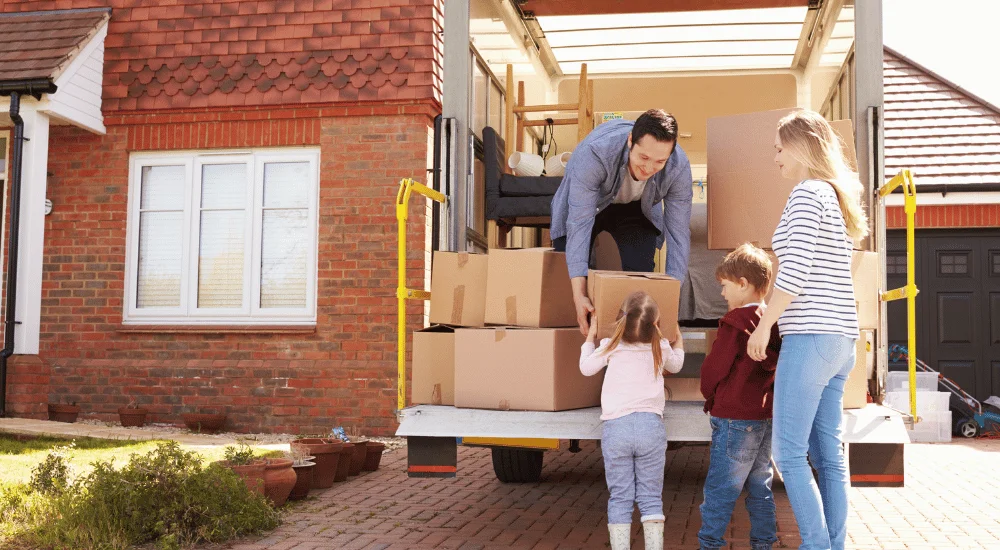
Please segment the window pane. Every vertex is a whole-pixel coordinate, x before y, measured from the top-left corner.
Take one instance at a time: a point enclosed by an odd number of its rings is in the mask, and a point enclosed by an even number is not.
[[[309,203],[309,192],[313,178],[310,174],[309,162],[287,162],[283,163],[265,163],[264,168],[264,208],[306,208]]]
[[[473,111],[472,128],[476,136],[482,137],[482,129],[486,126],[488,113],[487,106],[487,99],[489,80],[479,63],[474,61],[473,68]]]
[[[312,241],[308,229],[308,214],[306,210],[271,210],[263,213],[262,255],[261,264],[261,308],[301,308],[307,306],[308,247]]]
[[[144,210],[179,210],[183,208],[185,185],[185,166],[143,166],[142,170],[140,200],[140,208]]]
[[[489,107],[490,111],[489,122],[489,126],[496,130],[501,137],[503,137],[503,122],[504,106],[502,94],[499,88],[491,84],[490,87],[490,96]]]
[[[138,271],[136,308],[180,307],[181,297],[183,212],[145,212],[140,215]]]
[[[0,175],[4,175],[6,171],[6,163],[7,143],[7,139],[4,137],[0,139]]]
[[[246,164],[218,164],[216,165],[202,165],[202,174],[201,207],[205,209],[231,209],[236,208],[241,209],[245,208],[247,193],[247,172],[248,168]]]
[[[198,308],[241,308],[243,303],[245,233],[245,212],[241,210],[230,210],[226,211],[204,211],[201,215],[201,228],[199,258]]]

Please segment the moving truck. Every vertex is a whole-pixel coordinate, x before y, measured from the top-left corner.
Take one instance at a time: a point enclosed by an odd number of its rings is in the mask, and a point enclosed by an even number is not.
[[[859,359],[843,422],[853,482],[857,485],[901,485],[907,416],[880,405],[888,362],[885,339],[884,273],[885,208],[876,191],[883,186],[882,111],[882,0],[857,3],[841,0],[748,0],[736,11],[720,1],[684,0],[666,3],[539,0],[448,0],[442,15],[443,114],[435,128],[435,162],[428,185],[447,198],[446,204],[434,204],[429,228],[432,250],[499,254],[502,248],[547,247],[547,220],[513,215],[490,220],[487,182],[490,156],[515,151],[535,152],[550,157],[568,150],[595,126],[617,118],[631,118],[651,107],[672,111],[681,125],[678,142],[692,161],[695,221],[707,226],[706,242],[693,244],[693,254],[719,254],[747,239],[768,246],[773,223],[736,236],[725,226],[738,205],[779,215],[793,182],[779,183],[772,162],[772,138],[776,120],[789,109],[810,108],[837,122],[866,190],[873,235],[856,252],[856,280],[866,329],[859,341]],[[431,477],[457,475],[457,444],[491,446],[496,477],[507,483],[539,480],[545,451],[577,450],[579,440],[600,440],[600,407],[573,408],[549,402],[548,410],[522,410],[508,402],[453,406],[454,400],[455,387],[433,387],[434,401],[400,407],[398,435],[408,438],[409,475]],[[710,441],[711,429],[697,390],[697,371],[711,340],[713,319],[681,319],[688,356],[679,378],[669,380],[664,420],[671,445]],[[419,340],[439,342],[415,351],[414,361],[445,372],[466,371],[453,380],[460,385],[476,365],[453,365],[455,339],[448,328],[436,327],[420,333]],[[557,349],[567,334],[495,329],[493,338],[549,339],[538,345]],[[714,274],[692,270],[689,283],[697,301],[700,283],[714,282]],[[454,314],[457,292],[430,292]],[[445,350],[438,356],[426,357],[426,349]],[[465,255],[439,262],[469,261]],[[533,381],[521,380],[528,392]]]

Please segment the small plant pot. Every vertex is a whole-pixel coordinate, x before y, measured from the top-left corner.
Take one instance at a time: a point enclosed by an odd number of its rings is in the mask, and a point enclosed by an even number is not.
[[[143,408],[133,408],[123,407],[118,409],[118,413],[120,418],[120,422],[123,427],[140,427],[144,426],[148,410]]]
[[[385,447],[384,443],[372,442],[368,442],[366,450],[366,456],[363,471],[375,472],[378,469]]]
[[[290,444],[291,448],[303,451],[315,457],[315,468],[312,474],[312,489],[325,489],[331,487],[336,480],[342,457],[342,442],[317,438],[306,438],[294,441]]]
[[[206,433],[218,433],[222,428],[226,420],[226,414],[204,413],[183,413],[182,418],[187,428],[193,432]]]
[[[349,476],[356,476],[361,473],[366,460],[367,450],[367,441],[359,441],[357,442],[353,442],[354,446],[350,465]]]
[[[48,416],[50,421],[64,422],[69,423],[75,423],[80,412],[80,407],[76,405],[54,404],[48,404]]]
[[[344,443],[342,447],[340,460],[334,481],[337,482],[342,482],[347,481],[350,473],[350,469],[353,456],[354,443]]]
[[[264,474],[264,494],[276,508],[284,505],[297,481],[297,477],[295,472],[292,467],[293,463],[292,459],[281,458],[267,459]]]
[[[302,500],[308,495],[313,483],[313,475],[316,464],[313,462],[308,462],[298,465],[293,465],[292,467],[296,475],[296,482],[291,491],[288,498],[290,500]]]
[[[228,468],[238,475],[244,482],[249,490],[257,493],[261,495],[265,495],[265,482],[264,478],[267,462],[264,460],[255,460],[252,464],[246,465],[231,465],[226,461],[222,461],[216,462],[224,467]]]

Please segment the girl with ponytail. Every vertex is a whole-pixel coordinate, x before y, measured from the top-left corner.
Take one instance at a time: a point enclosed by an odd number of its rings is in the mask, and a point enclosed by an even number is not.
[[[629,549],[631,521],[634,506],[638,503],[647,549],[662,549],[664,538],[663,525],[662,494],[666,447],[666,432],[662,417],[665,403],[663,372],[679,373],[684,360],[683,342],[678,331],[673,342],[663,338],[659,326],[659,310],[655,301],[646,292],[635,292],[626,298],[621,308],[611,338],[597,342],[597,322],[591,322],[588,339],[581,349],[580,370],[585,376],[592,376],[607,367],[601,395],[603,424],[601,444],[610,496],[608,503],[608,521],[612,550]]]
[[[855,361],[855,345],[859,332],[851,270],[852,246],[868,234],[868,221],[861,201],[862,185],[844,160],[841,141],[828,122],[817,113],[803,110],[790,114],[779,122],[774,143],[776,154],[774,160],[782,176],[800,182],[790,194],[771,243],[780,263],[772,297],[747,345],[750,358],[763,361],[773,325],[777,323],[782,339],[775,380],[772,433],[772,457],[782,476],[801,536],[801,549],[844,549],[846,536],[848,479],[841,438],[841,427],[844,385]],[[810,464],[817,469],[819,484],[814,478]]]

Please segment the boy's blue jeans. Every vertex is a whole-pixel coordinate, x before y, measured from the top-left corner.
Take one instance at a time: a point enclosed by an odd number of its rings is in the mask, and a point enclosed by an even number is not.
[[[771,465],[772,420],[738,420],[711,417],[712,437],[709,469],[704,488],[704,501],[700,508],[702,523],[698,536],[701,549],[718,549],[727,545],[724,536],[731,519],[735,504],[745,488],[748,494],[745,501],[751,524],[750,537],[751,547],[755,550],[769,550],[777,540],[775,505],[772,492],[773,470]]]
[[[653,413],[634,413],[603,422],[601,444],[607,483],[610,494],[608,505],[608,524],[631,524],[634,505],[638,504],[642,522],[664,519],[662,499],[665,459],[667,443],[665,426],[662,417]]]
[[[843,550],[845,546],[848,505],[848,477],[841,437],[843,393],[846,380],[854,365],[856,340],[836,335],[808,334],[784,336],[776,374],[773,413],[773,455],[776,466],[781,473],[801,537],[800,550]],[[810,462],[819,475],[814,479]]]

